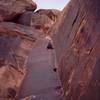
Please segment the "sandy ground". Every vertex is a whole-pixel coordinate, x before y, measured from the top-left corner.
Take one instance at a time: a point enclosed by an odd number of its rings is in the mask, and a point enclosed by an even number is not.
[[[33,99],[31,100],[62,100],[62,98],[59,94],[58,96],[57,90],[58,92],[57,87],[61,86],[58,76],[58,74],[57,73],[53,71],[54,66],[53,62],[55,61],[52,60],[53,56],[53,50],[47,50],[48,41],[46,40],[40,39],[42,40],[38,40],[32,51],[32,53],[30,55],[28,63],[28,73],[22,85],[22,87],[20,93],[20,98],[27,97],[25,96],[33,95]]]

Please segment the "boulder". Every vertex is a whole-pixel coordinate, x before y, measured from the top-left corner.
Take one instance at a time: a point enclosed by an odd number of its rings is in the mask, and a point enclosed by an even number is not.
[[[58,17],[58,16],[60,13],[60,11],[56,10],[51,10],[47,9],[49,10],[41,9],[35,12],[35,13],[30,11],[26,12],[20,16],[20,17],[17,22],[18,23],[25,25],[34,27],[36,29],[44,34],[44,33],[47,34],[48,32],[48,31],[55,22]]]
[[[21,85],[25,76],[27,72],[27,62],[29,54],[31,51],[35,43],[35,42],[39,37],[39,33],[34,30],[33,29],[33,28],[22,26],[24,25],[19,25],[14,23],[6,22],[1,22],[0,25],[0,100],[2,99],[5,100],[15,100],[17,98],[19,91],[21,87]]]
[[[52,36],[56,53],[56,56],[59,67],[60,78],[62,82],[65,99],[66,100],[99,100],[100,98],[100,53],[100,27],[99,29],[100,23],[100,1],[98,0],[71,0],[69,4],[65,7],[60,18],[58,22],[57,21],[54,27],[54,30],[50,32],[54,32]]]
[[[34,11],[36,9],[37,5],[31,0],[0,0],[0,21],[8,21],[13,19],[19,15],[25,12],[26,11]]]

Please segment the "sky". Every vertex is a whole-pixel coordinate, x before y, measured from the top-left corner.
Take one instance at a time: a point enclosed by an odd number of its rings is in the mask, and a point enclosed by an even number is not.
[[[57,9],[62,10],[65,6],[70,0],[34,0],[32,1],[36,2],[39,9],[41,8],[44,9],[42,8],[49,9]]]

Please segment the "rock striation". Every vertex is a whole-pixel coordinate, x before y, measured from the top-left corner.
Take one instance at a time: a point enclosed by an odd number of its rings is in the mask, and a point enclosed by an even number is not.
[[[39,44],[36,44],[37,39],[38,40],[44,39],[47,32],[56,20],[58,15],[60,14],[60,11],[56,10],[44,10],[46,9],[37,10],[35,13],[35,9],[37,8],[36,2],[35,4],[32,0],[0,0],[0,100],[18,100],[19,92],[20,90],[24,79],[27,74],[28,68],[27,66],[28,58],[29,57],[32,50],[33,49],[35,48],[33,47]]]
[[[27,68],[27,62],[30,51],[31,52],[33,45],[34,47],[35,41],[36,41],[38,36],[37,37],[38,32],[34,31],[32,28],[23,26],[24,25],[18,25],[14,23],[8,22],[4,22],[0,23],[0,98],[4,100],[7,99],[13,99],[17,97],[20,89],[21,87],[22,82],[26,74],[28,69]]]
[[[40,9],[35,12],[29,11],[28,11],[22,14],[17,21],[17,23],[29,26],[33,27],[37,30],[47,35],[49,30],[50,30],[51,26],[53,26],[53,25],[56,21],[59,15],[60,15],[60,11],[59,10],[51,9]]]
[[[7,21],[11,20],[21,14],[25,12],[26,11],[34,11],[37,7],[36,3],[35,3],[31,0],[0,0],[0,21]]]
[[[52,37],[54,42],[55,49],[57,57],[56,56],[59,67],[60,78],[62,82],[65,99],[66,100],[99,100],[100,98],[100,53],[100,27],[99,29],[100,23],[100,1],[98,0],[71,0],[69,4],[64,8],[61,16],[59,20],[55,25],[51,31],[52,32],[54,32]]]

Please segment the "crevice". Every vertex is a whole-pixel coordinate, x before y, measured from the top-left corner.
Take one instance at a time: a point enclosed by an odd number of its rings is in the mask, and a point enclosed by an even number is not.
[[[77,14],[72,24],[72,28],[76,22],[79,15],[79,9],[77,13]]]

